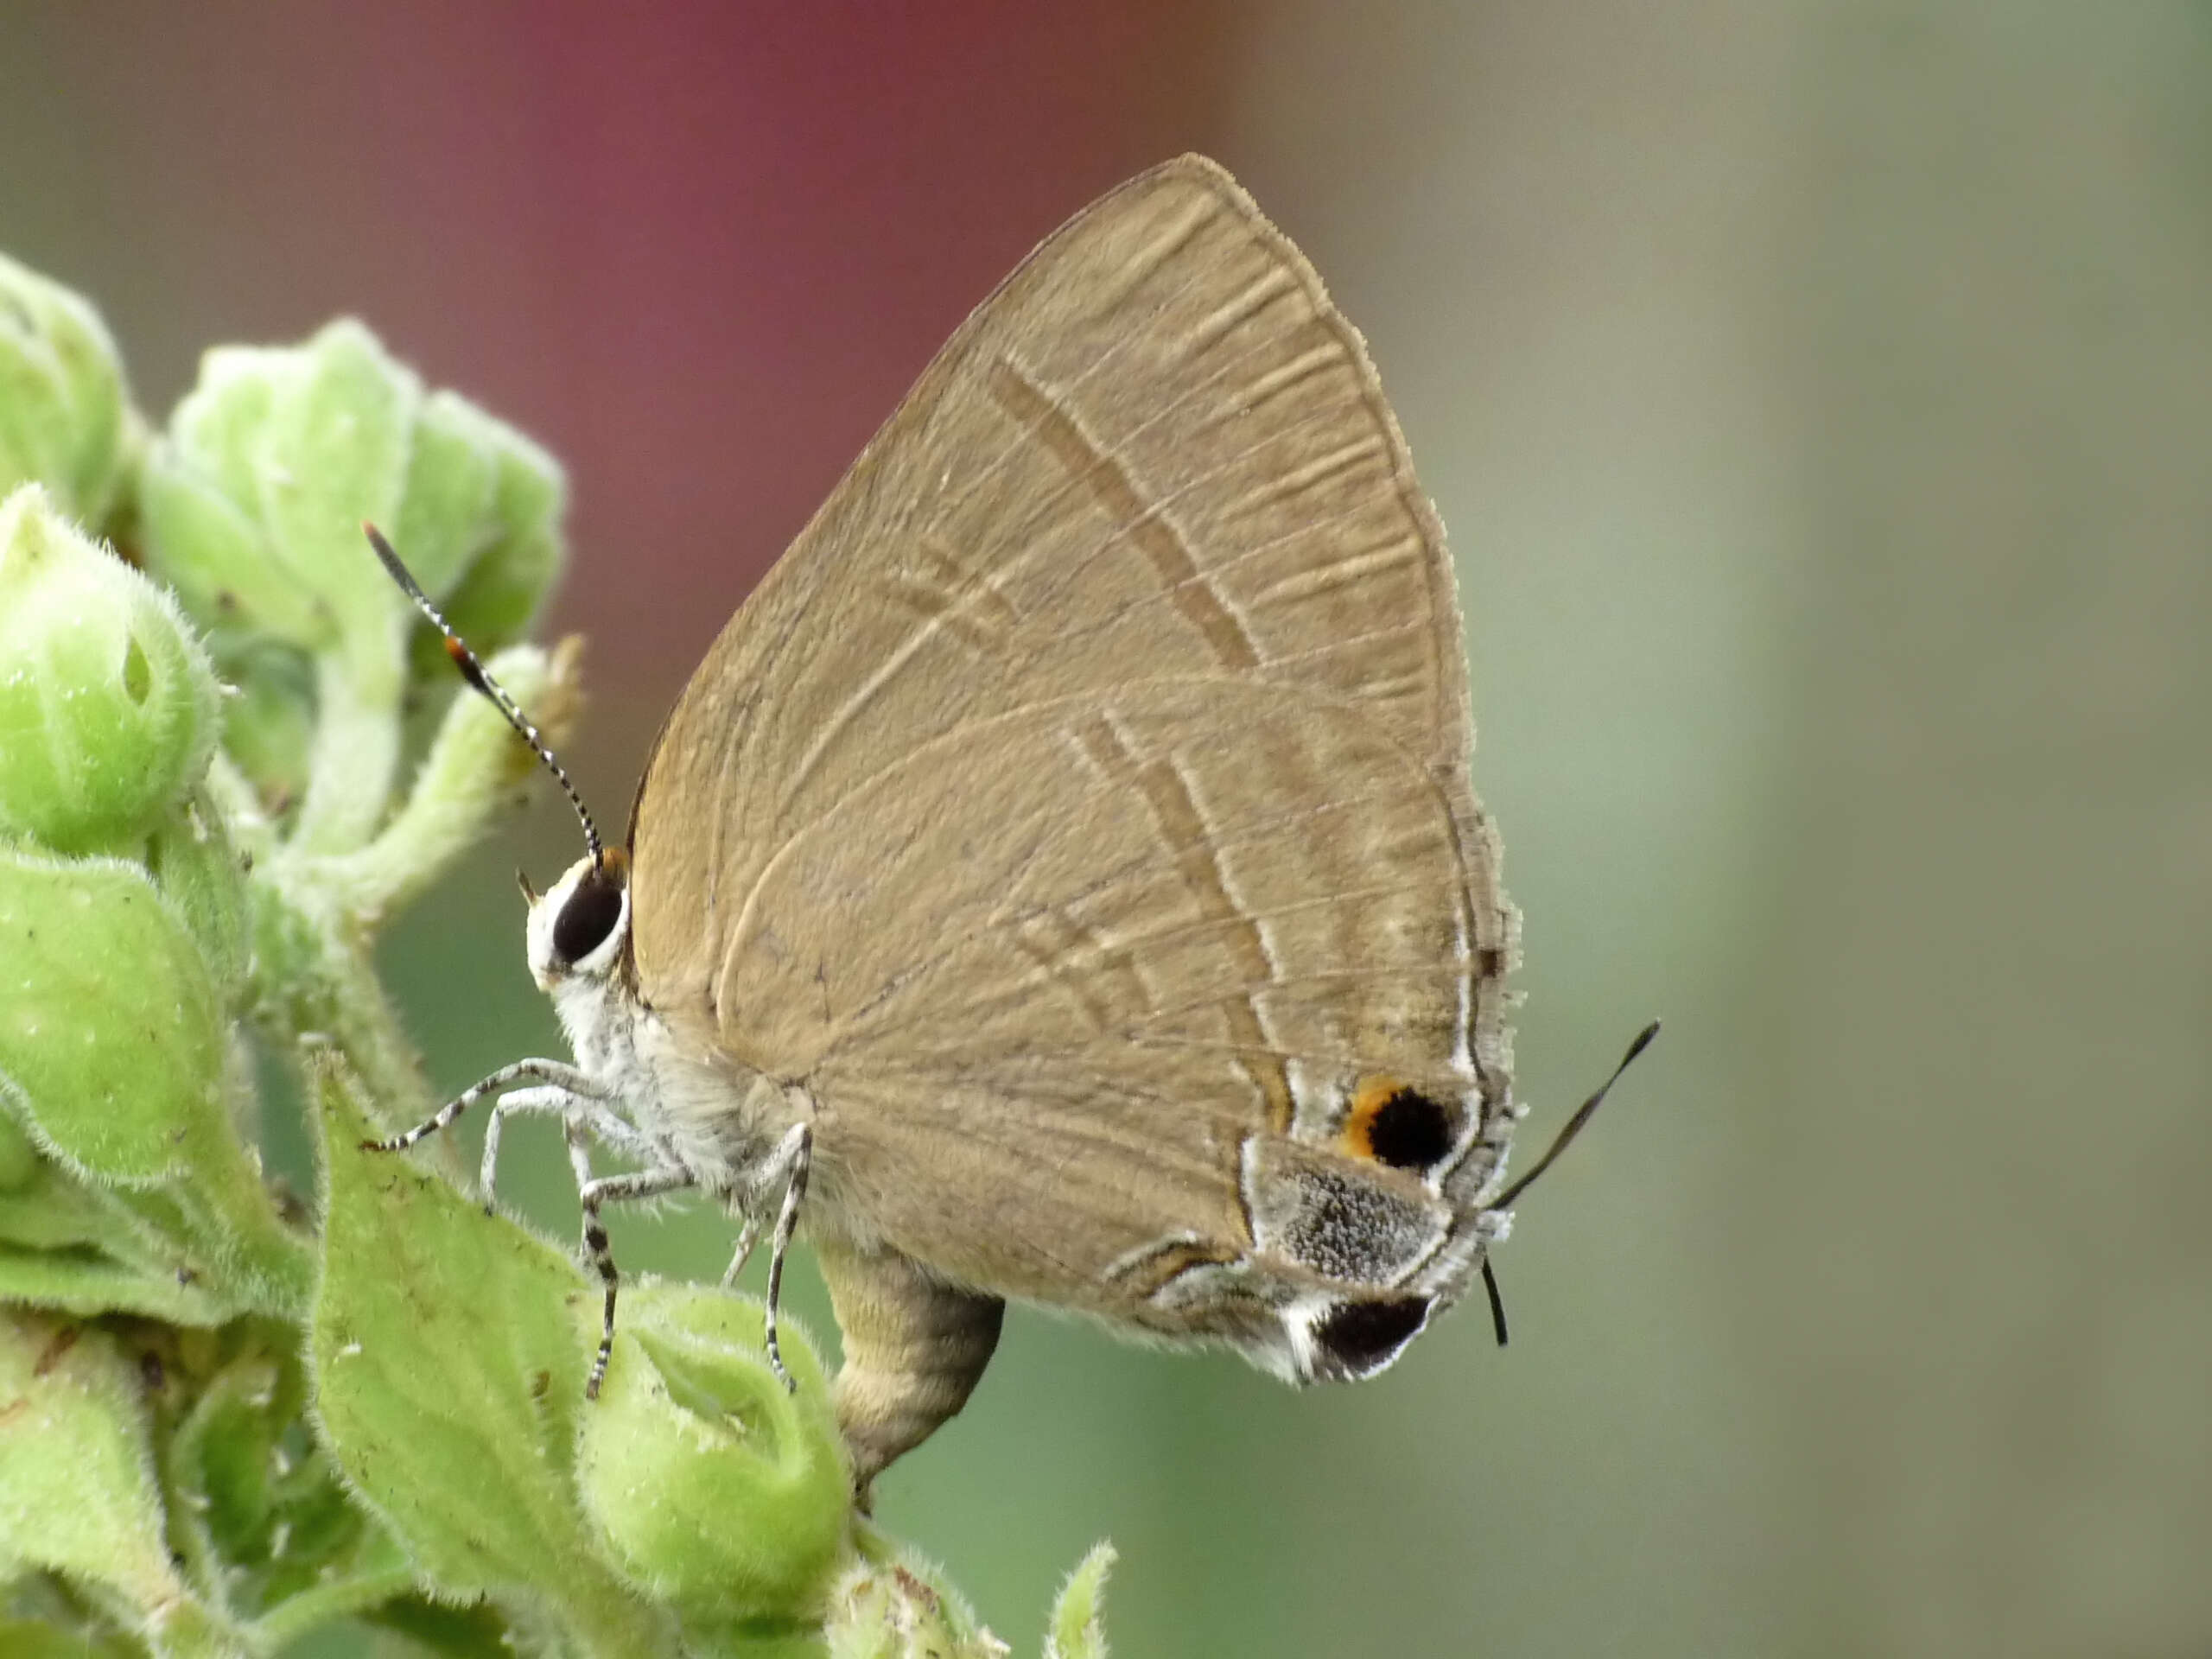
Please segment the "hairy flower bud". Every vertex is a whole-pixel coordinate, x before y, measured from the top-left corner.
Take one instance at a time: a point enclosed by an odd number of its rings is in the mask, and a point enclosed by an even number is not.
[[[293,1309],[303,1306],[310,1268],[304,1241],[283,1224],[261,1181],[258,1161],[232,1127],[229,1033],[216,984],[192,932],[142,868],[114,859],[65,859],[0,847],[0,958],[8,962],[12,988],[0,1008],[0,1097],[42,1151],[86,1186],[116,1196],[181,1282],[201,1285],[237,1308]]]
[[[77,295],[3,256],[0,256],[0,496],[27,481],[46,484],[65,514],[95,526],[105,522],[122,475],[125,442],[127,393],[115,347],[95,310]]]
[[[794,1612],[819,1602],[846,1535],[851,1484],[842,1441],[811,1347],[785,1322],[779,1345],[798,1388],[790,1392],[769,1366],[761,1344],[762,1312],[760,1303],[693,1286],[646,1286],[626,1294],[617,1356],[596,1408],[584,1413],[577,1475],[582,1496],[620,1572],[640,1588],[698,1621]]]
[[[224,641],[247,630],[316,654],[343,648],[375,672],[412,624],[412,611],[364,545],[363,522],[382,525],[434,599],[471,586],[500,599],[479,606],[500,634],[476,642],[488,649],[525,623],[557,569],[565,487],[558,465],[525,438],[449,391],[430,392],[358,321],[341,318],[296,348],[220,347],[205,354],[199,385],[181,404],[147,461],[143,507],[149,561],[174,582],[189,610]]]
[[[0,503],[0,834],[70,852],[118,849],[143,835],[201,777],[217,735],[219,687],[204,651],[165,593],[74,530],[38,486],[25,486]]]
[[[520,632],[558,571],[565,488],[558,465],[524,438],[451,392],[430,392],[358,321],[341,318],[296,348],[215,348],[141,468],[139,505],[149,566],[173,583],[188,611],[209,629],[216,657],[247,692],[232,708],[232,750],[271,802],[299,801],[298,842],[308,852],[345,852],[363,844],[383,817],[399,762],[399,715],[420,619],[367,548],[361,526],[372,521],[389,534],[420,582],[486,651]],[[302,755],[299,738],[311,702],[314,734]]]

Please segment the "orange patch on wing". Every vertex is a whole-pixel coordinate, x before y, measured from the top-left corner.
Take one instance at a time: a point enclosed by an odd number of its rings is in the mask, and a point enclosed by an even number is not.
[[[1406,1086],[1402,1080],[1389,1074],[1371,1074],[1358,1083],[1340,1136],[1344,1151],[1356,1157],[1371,1160],[1376,1156],[1372,1140],[1373,1125],[1385,1105]]]

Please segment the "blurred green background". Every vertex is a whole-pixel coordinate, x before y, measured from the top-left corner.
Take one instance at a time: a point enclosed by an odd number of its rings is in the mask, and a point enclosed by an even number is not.
[[[573,469],[576,551],[550,626],[590,632],[596,707],[572,759],[603,817],[619,816],[652,727],[709,638],[967,306],[1058,219],[1123,175],[1188,146],[1224,159],[1313,258],[1370,341],[1461,561],[1482,740],[1476,768],[1527,924],[1520,1076],[1540,1141],[1653,1012],[1668,1033],[1498,1253],[1516,1341],[1497,1353],[1479,1311],[1452,1319],[1375,1383],[1297,1395],[1228,1360],[1169,1357],[1022,1312],[969,1410],[881,1484],[880,1517],[938,1557],[1016,1647],[1033,1642],[1055,1580],[1101,1535],[1124,1552],[1109,1615],[1121,1655],[2202,1655],[2212,1643],[2212,8],[2191,5],[1147,3],[1043,7],[15,5],[0,13],[0,245],[102,303],[156,416],[213,340],[293,339],[338,310],[364,314],[397,351],[548,441]],[[546,880],[575,853],[572,828],[545,803],[394,934],[386,958],[442,1087],[558,1039],[523,969],[512,864]],[[683,1211],[617,1232],[626,1266],[709,1276],[728,1248],[723,1218]],[[556,1143],[521,1130],[508,1190],[564,1237],[575,1212]]]

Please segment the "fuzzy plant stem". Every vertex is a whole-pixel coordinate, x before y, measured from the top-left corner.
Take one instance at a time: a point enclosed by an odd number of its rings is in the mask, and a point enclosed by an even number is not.
[[[404,679],[383,662],[364,669],[363,653],[332,650],[319,656],[316,662],[317,728],[308,779],[292,842],[302,851],[329,853],[349,851],[368,841],[385,810],[397,769],[401,747],[399,707]]]

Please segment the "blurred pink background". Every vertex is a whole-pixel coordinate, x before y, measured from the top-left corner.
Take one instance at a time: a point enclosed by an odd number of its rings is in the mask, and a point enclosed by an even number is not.
[[[37,156],[43,175],[8,193],[10,245],[59,276],[99,271],[99,300],[127,352],[143,403],[160,411],[188,386],[205,342],[296,338],[337,312],[359,311],[400,355],[523,426],[572,466],[576,574],[552,626],[590,625],[599,683],[656,708],[668,701],[721,620],[797,530],[952,327],[1027,249],[1083,201],[1156,159],[1217,139],[1230,9],[1163,1],[1086,10],[997,3],[613,7],[564,3],[324,7],[92,5],[10,24],[14,64],[71,99],[10,99],[8,155]]]

